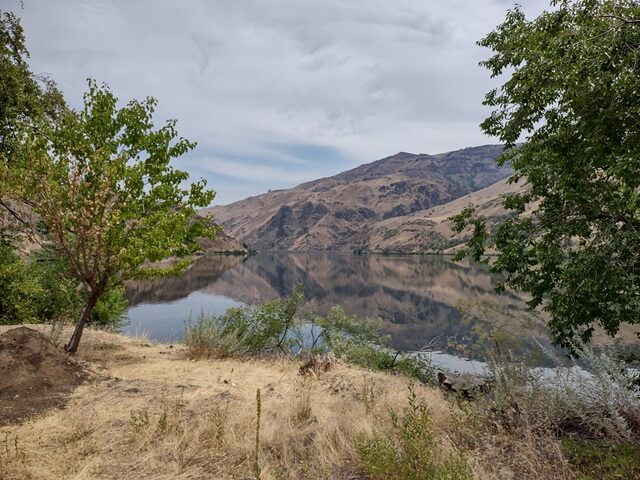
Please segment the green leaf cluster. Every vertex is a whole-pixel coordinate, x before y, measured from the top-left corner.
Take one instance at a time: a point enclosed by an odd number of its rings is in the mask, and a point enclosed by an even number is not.
[[[19,152],[11,163],[0,164],[0,173],[9,180],[11,188],[8,194],[14,201],[29,205],[44,227],[46,236],[55,245],[57,252],[68,264],[73,274],[89,291],[102,293],[113,285],[133,276],[145,260],[153,261],[189,251],[197,235],[211,235],[213,228],[195,218],[196,208],[208,205],[214,197],[204,180],[185,185],[189,174],[173,167],[172,160],[191,150],[196,145],[178,136],[173,119],[160,128],[154,128],[152,116],[157,102],[150,97],[141,102],[132,101],[122,108],[117,108],[117,99],[108,88],[90,80],[83,111],[67,111],[57,123],[41,123],[37,132],[23,129]]]
[[[47,250],[36,252],[27,259],[20,258],[13,246],[5,242],[0,242],[0,317],[0,324],[47,323],[61,322],[65,323],[73,322],[77,317],[85,301],[77,281],[67,277],[67,267]],[[120,325],[123,320],[127,305],[122,288],[115,288],[105,293],[97,303],[89,319],[90,323],[95,326],[112,328]]]
[[[19,19],[14,13],[0,11],[0,158],[11,159],[18,136],[18,123],[30,123],[35,120],[54,119],[67,108],[62,96],[52,80],[45,76],[34,74],[29,68],[27,61],[29,53],[25,45],[25,35]]]
[[[481,126],[485,133],[495,136],[506,144],[499,162],[511,164],[515,171],[512,181],[524,180],[527,191],[506,196],[502,203],[512,212],[490,236],[477,218],[469,252],[477,259],[481,258],[485,247],[490,246],[498,253],[492,268],[506,275],[502,287],[509,286],[530,294],[532,308],[541,306],[551,314],[550,328],[556,343],[572,348],[576,341],[589,341],[597,325],[610,335],[616,334],[623,323],[639,323],[640,316],[640,4],[633,0],[565,0],[552,2],[552,9],[529,21],[519,6],[509,11],[504,22],[478,43],[491,49],[494,55],[482,63],[494,77],[508,76],[502,86],[487,93],[484,104],[494,109]],[[456,218],[456,231],[462,231],[470,221],[470,211]]]
[[[365,474],[371,479],[412,480],[464,480],[473,478],[472,470],[466,458],[455,451],[445,455],[435,436],[426,401],[417,396],[414,389],[410,386],[408,404],[400,415],[390,411],[392,427],[391,433],[374,432],[361,435],[355,446]]]

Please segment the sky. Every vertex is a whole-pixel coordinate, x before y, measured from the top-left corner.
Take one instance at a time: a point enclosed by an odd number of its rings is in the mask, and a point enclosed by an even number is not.
[[[13,11],[23,20],[32,71],[53,77],[72,108],[80,108],[88,77],[107,83],[122,102],[152,96],[158,99],[157,122],[175,117],[180,135],[198,143],[198,147],[174,164],[197,178],[204,177],[217,194],[214,204],[225,204],[272,189],[288,188],[309,180],[327,176],[400,152],[437,153],[498,141],[483,134],[478,125],[490,111],[481,104],[484,94],[499,83],[477,64],[491,54],[475,43],[501,22],[513,2],[505,0],[131,0],[0,0],[0,9]],[[548,7],[548,0],[520,0],[526,14],[533,17]]]

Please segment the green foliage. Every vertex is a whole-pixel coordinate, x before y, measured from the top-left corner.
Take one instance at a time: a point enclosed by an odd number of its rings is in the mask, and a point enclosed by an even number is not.
[[[272,353],[276,351],[290,355],[296,342],[294,330],[299,329],[304,321],[301,314],[301,308],[305,301],[303,285],[298,285],[285,297],[268,301],[257,307],[240,307],[228,309],[224,315],[219,317],[202,315],[196,323],[188,325],[185,331],[184,340],[193,358],[201,357]]]
[[[7,243],[0,243],[0,317],[0,324],[43,323],[69,322],[77,318],[84,302],[78,282],[65,276],[67,271],[63,263],[46,250],[35,253],[29,260],[25,261],[18,256],[11,245]],[[109,291],[97,302],[89,322],[94,326],[114,328],[121,325],[127,306],[123,288],[118,287]]]
[[[188,323],[184,331],[183,342],[187,348],[189,358],[196,359],[216,357],[221,358],[237,356],[243,356],[249,353],[250,337],[251,333],[249,329],[244,327],[237,329],[227,324],[227,315],[221,316],[208,316],[202,313],[197,321]]]
[[[552,2],[556,8],[532,20],[527,20],[520,6],[510,10],[504,22],[478,43],[492,49],[495,54],[481,64],[495,77],[512,72],[502,86],[487,93],[484,104],[495,109],[482,124],[483,131],[505,142],[505,150],[498,162],[511,164],[515,171],[513,180],[524,179],[528,187],[527,192],[507,195],[502,202],[514,214],[502,220],[488,242],[486,230],[477,222],[470,253],[477,259],[482,258],[483,246],[493,244],[498,254],[492,267],[506,276],[502,286],[509,286],[531,294],[531,308],[542,306],[551,314],[550,329],[557,344],[572,348],[576,339],[589,342],[596,324],[613,336],[622,323],[637,323],[640,318],[640,295],[638,289],[640,266],[640,130],[637,120],[640,116],[640,61],[640,5],[634,0],[565,0]],[[458,233],[469,223],[469,210],[454,221]]]
[[[0,243],[0,324],[30,323],[37,322],[37,309],[32,299],[42,294],[42,290],[36,279],[31,276],[24,262],[13,250],[11,246],[5,243]]]
[[[116,286],[106,292],[100,297],[91,313],[89,320],[89,324],[94,327],[110,329],[116,329],[122,326],[126,323],[126,318],[125,313],[128,306],[128,302],[125,297],[124,286]]]
[[[61,322],[65,323],[73,320],[78,314],[83,302],[82,296],[79,290],[77,281],[68,278],[66,266],[50,249],[44,249],[33,254],[26,264],[26,268],[30,277],[36,281],[40,288],[38,295],[33,296],[31,301],[36,311],[36,321],[48,323]]]
[[[381,321],[347,315],[340,306],[334,306],[325,317],[316,317],[312,322],[323,328],[321,337],[324,341],[324,345],[338,357],[350,363],[374,370],[388,371],[408,376],[419,380],[424,383],[435,382],[434,371],[428,359],[418,354],[413,356],[406,353],[398,352],[386,347],[388,336],[378,335]]]
[[[148,280],[182,275],[193,262],[193,257],[185,257],[177,260],[174,264],[167,268],[139,268],[132,277],[138,280]]]
[[[371,479],[400,480],[460,480],[473,478],[472,471],[464,456],[455,453],[443,455],[441,445],[436,441],[426,402],[417,396],[414,389],[410,387],[409,396],[409,404],[399,417],[391,411],[393,429],[391,433],[374,432],[370,434],[362,435],[355,445],[365,474]]]
[[[43,251],[27,262],[18,256],[11,245],[3,242],[0,246],[0,290],[2,294],[0,298],[0,323],[8,324],[35,323],[66,321],[75,316],[79,310],[80,296],[77,290],[77,283],[65,278],[59,264],[50,258]]]
[[[392,350],[385,346],[388,337],[378,335],[379,321],[347,315],[340,306],[333,307],[326,316],[313,316],[302,310],[305,298],[303,285],[299,284],[285,297],[268,301],[257,307],[248,306],[228,309],[223,316],[201,315],[197,322],[187,324],[183,340],[188,349],[190,358],[201,358],[269,354],[277,352],[289,356],[330,350],[337,356],[350,363],[374,370],[384,370],[416,378],[425,383],[433,382],[435,378],[434,371],[426,357],[418,355],[414,356]]]
[[[45,76],[37,75],[30,71],[27,61],[29,53],[25,45],[24,31],[17,16],[13,13],[0,11],[0,159],[10,160],[13,152],[18,133],[16,126],[20,121],[30,123],[34,120],[52,119],[58,116],[66,107],[62,96],[52,81]]]
[[[607,480],[640,478],[640,447],[629,443],[614,444],[600,440],[595,440],[568,438],[563,441],[563,446],[573,468],[578,473],[577,480]]]
[[[14,185],[11,193],[19,200],[29,202],[42,221],[59,252],[68,262],[74,275],[89,287],[108,285],[109,281],[130,278],[145,260],[156,261],[183,250],[193,237],[206,231],[204,224],[194,218],[195,208],[208,205],[214,193],[205,189],[205,180],[181,187],[188,178],[188,173],[173,168],[169,162],[194,148],[194,144],[182,138],[176,139],[175,121],[168,121],[162,128],[154,129],[152,119],[156,103],[152,97],[142,102],[132,101],[121,109],[117,109],[117,98],[107,89],[90,80],[83,111],[68,112],[59,123],[52,126],[45,125],[38,135],[25,132],[19,160],[11,167],[3,171]]]
[[[65,261],[72,276],[81,283],[87,293],[86,307],[82,310],[77,329],[66,349],[73,353],[77,348],[84,324],[90,317],[96,302],[102,295],[128,278],[133,278],[143,262],[160,260],[172,255],[183,255],[195,248],[195,236],[212,236],[215,230],[206,220],[195,215],[197,207],[208,206],[214,195],[203,180],[185,186],[189,174],[172,167],[172,161],[194,148],[195,144],[177,136],[174,119],[157,129],[152,125],[156,102],[153,98],[130,102],[122,108],[117,108],[117,99],[109,89],[90,80],[82,111],[68,111],[55,123],[39,122],[37,130],[21,128],[20,146],[12,163],[0,162],[0,175],[8,180],[7,196],[16,203],[29,205],[32,213],[38,217],[46,235],[54,244],[58,255]]]
[[[453,224],[452,229],[455,233],[460,233],[470,225],[472,228],[472,233],[466,244],[465,248],[458,251],[454,256],[454,260],[460,260],[468,255],[480,262],[486,262],[486,259],[482,258],[485,250],[485,245],[489,237],[487,227],[486,218],[475,216],[475,209],[471,204],[462,210],[459,214],[449,217]]]

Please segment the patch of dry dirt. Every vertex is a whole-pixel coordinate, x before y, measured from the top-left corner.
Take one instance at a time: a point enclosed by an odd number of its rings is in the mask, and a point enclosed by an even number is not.
[[[90,375],[80,364],[70,357],[61,349],[55,347],[43,333],[27,327],[18,327],[0,334],[0,426],[17,423],[42,411],[64,405],[70,393],[80,384],[86,381]]]

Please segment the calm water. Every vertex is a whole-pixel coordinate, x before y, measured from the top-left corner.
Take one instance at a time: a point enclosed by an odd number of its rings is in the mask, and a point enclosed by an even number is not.
[[[447,365],[467,369],[476,365],[458,365],[460,353],[449,345],[451,340],[472,349],[466,355],[481,360],[483,352],[473,351],[477,327],[488,324],[501,327],[516,338],[524,356],[539,342],[548,343],[543,318],[525,311],[524,301],[513,295],[497,295],[492,291],[495,278],[477,267],[453,262],[446,256],[362,256],[324,253],[262,253],[247,259],[229,256],[207,256],[199,258],[190,270],[181,277],[130,283],[127,293],[130,303],[126,333],[144,332],[155,340],[174,342],[180,339],[185,323],[203,312],[221,315],[229,307],[245,304],[255,305],[268,299],[284,295],[299,281],[305,284],[309,301],[308,307],[319,314],[326,313],[333,305],[341,305],[347,313],[383,319],[383,331],[391,336],[391,346],[404,351],[418,350],[427,345],[441,353],[440,357]]]

